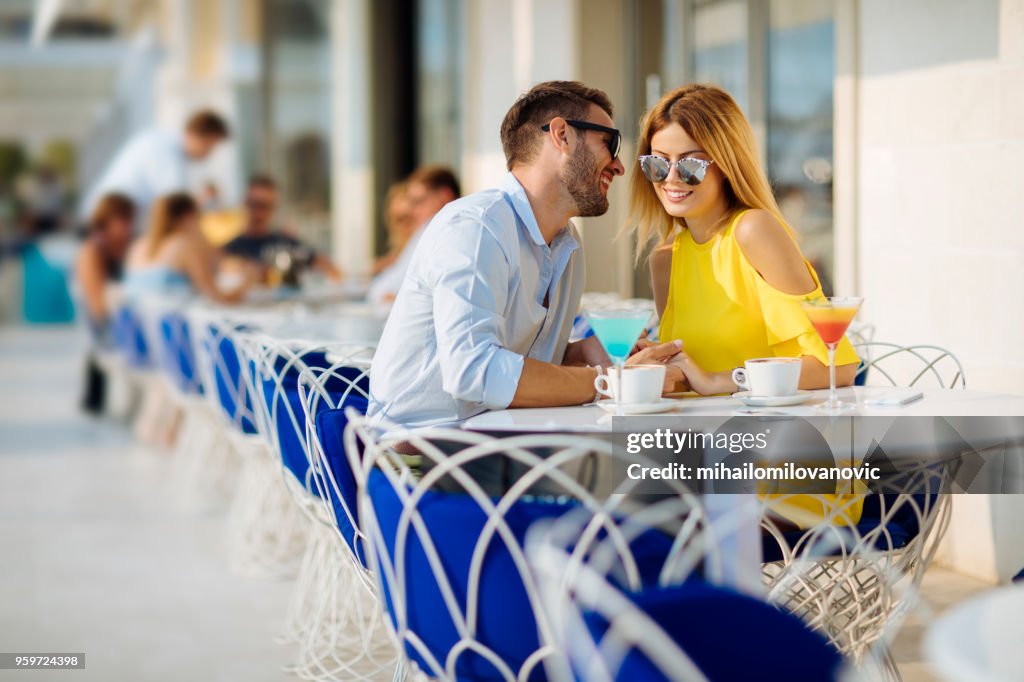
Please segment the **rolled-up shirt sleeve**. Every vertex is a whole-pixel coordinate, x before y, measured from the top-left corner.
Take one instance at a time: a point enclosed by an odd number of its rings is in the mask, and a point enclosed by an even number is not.
[[[434,242],[430,283],[433,289],[433,315],[443,390],[455,399],[478,404],[486,409],[503,409],[511,403],[517,389],[524,362],[524,357],[503,347],[500,337],[505,324],[505,311],[509,289],[509,257],[498,240],[480,221],[466,217],[449,223]]]

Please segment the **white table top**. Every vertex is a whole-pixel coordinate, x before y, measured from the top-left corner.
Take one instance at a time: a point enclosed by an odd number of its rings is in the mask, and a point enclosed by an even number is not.
[[[1024,396],[949,389],[923,389],[924,398],[907,405],[896,407],[867,406],[863,401],[897,390],[889,387],[847,387],[838,390],[840,399],[857,403],[856,409],[841,412],[840,417],[877,417],[920,416],[969,417],[1024,416]],[[463,421],[462,428],[481,431],[568,432],[612,432],[612,416],[593,404],[571,407],[514,409],[486,412]],[[730,396],[680,398],[676,409],[650,417],[681,415],[701,416],[782,415],[813,417],[823,416],[813,408],[827,399],[828,390],[813,391],[805,404],[789,407],[749,408]]]

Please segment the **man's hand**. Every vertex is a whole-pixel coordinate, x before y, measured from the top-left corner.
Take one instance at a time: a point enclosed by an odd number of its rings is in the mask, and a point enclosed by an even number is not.
[[[568,345],[564,356],[563,365],[570,366],[578,366],[582,365],[593,366],[609,366],[611,361],[599,340],[596,336],[591,336]]]

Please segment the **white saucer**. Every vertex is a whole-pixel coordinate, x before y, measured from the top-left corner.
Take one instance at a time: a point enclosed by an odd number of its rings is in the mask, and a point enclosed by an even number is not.
[[[657,401],[649,403],[631,404],[624,404],[621,406],[623,415],[638,415],[659,413],[668,411],[680,406],[683,401],[663,398]],[[614,415],[617,411],[617,407],[614,400],[602,400],[595,403],[601,408],[607,412]]]
[[[741,391],[733,394],[732,397],[749,406],[756,407],[776,407],[797,405],[803,403],[810,396],[810,391],[802,390],[798,390],[797,393],[784,396],[752,396],[749,391]]]

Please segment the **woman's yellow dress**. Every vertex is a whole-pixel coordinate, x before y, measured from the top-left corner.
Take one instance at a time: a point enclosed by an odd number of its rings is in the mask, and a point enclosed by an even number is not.
[[[726,227],[705,243],[696,243],[689,230],[681,229],[673,244],[668,295],[660,327],[660,341],[683,340],[683,350],[703,369],[714,372],[732,370],[752,358],[812,356],[827,365],[827,349],[800,306],[801,299],[823,296],[819,278],[810,263],[803,260],[816,285],[813,292],[797,295],[784,293],[767,283],[747,260],[735,238],[735,228],[745,211],[739,211]],[[861,495],[846,495],[838,487],[836,496],[793,495],[776,506],[776,511],[801,527],[811,525],[817,520],[831,515],[856,523],[861,513]],[[848,339],[844,337],[836,352],[836,365],[856,364],[859,360]]]

